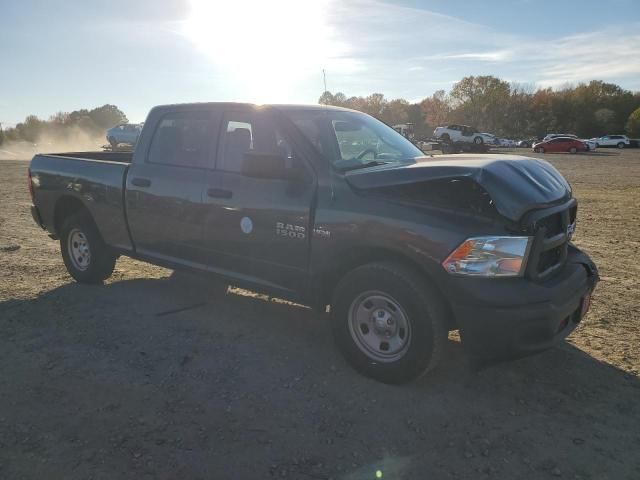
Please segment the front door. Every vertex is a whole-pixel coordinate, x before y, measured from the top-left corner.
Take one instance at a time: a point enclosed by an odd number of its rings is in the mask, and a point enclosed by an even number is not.
[[[128,222],[136,250],[140,254],[174,262],[204,264],[207,260],[207,246],[203,244],[205,212],[203,200],[207,183],[207,174],[213,167],[211,149],[213,133],[217,131],[209,112],[201,110],[192,111],[182,110],[166,113],[158,122],[146,158],[132,164],[127,176],[126,199]]]
[[[216,168],[211,176],[204,200],[208,210],[205,235],[206,241],[211,248],[210,264],[247,280],[265,283],[271,287],[298,290],[307,277],[310,239],[312,224],[310,211],[315,189],[315,181],[311,171],[301,158],[297,158],[289,141],[281,134],[269,111],[238,108],[224,113],[218,144]],[[243,174],[243,162],[246,153],[259,153],[278,154],[285,158],[286,168],[299,173],[293,178],[260,178]]]

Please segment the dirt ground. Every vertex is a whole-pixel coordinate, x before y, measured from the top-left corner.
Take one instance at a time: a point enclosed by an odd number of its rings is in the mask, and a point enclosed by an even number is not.
[[[0,160],[0,479],[270,479],[376,479],[378,470],[384,479],[537,479],[554,478],[611,480],[640,478],[640,263],[640,150],[601,150],[592,154],[545,156],[569,179],[580,202],[576,242],[597,262],[602,276],[589,315],[564,345],[539,355],[474,371],[465,360],[458,342],[452,339],[439,370],[406,386],[387,386],[358,375],[344,362],[334,346],[325,318],[306,309],[237,290],[226,291],[137,261],[120,259],[113,277],[103,286],[76,285],[65,272],[58,248],[30,219],[25,160]]]

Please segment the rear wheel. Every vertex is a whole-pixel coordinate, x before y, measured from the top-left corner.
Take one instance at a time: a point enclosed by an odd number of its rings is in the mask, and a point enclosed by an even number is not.
[[[103,241],[95,225],[88,215],[78,214],[69,217],[64,223],[60,232],[60,246],[64,263],[70,275],[77,281],[81,283],[100,283],[111,275],[115,266],[116,256]]]
[[[576,147],[571,147],[569,150],[569,151],[571,154],[575,154],[577,151]]]
[[[344,356],[354,368],[363,374],[386,383],[402,383],[413,379],[437,365],[447,338],[443,305],[438,296],[418,274],[398,264],[382,262],[361,266],[347,274],[338,284],[335,290],[332,303],[332,320],[334,336]]]
[[[109,142],[113,150],[117,149],[118,145],[118,143],[116,139],[112,137],[110,137],[109,139],[108,137],[108,142]]]
[[[483,138],[479,136],[474,138],[474,143],[477,145],[482,145],[483,143]]]
[[[617,148],[621,149],[625,147],[625,144],[623,142],[619,142],[617,145]]]

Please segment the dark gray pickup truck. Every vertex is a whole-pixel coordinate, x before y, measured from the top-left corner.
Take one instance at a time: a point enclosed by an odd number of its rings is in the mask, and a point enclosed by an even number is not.
[[[507,155],[470,155],[427,157],[397,131],[362,113],[333,107],[206,103],[156,107],[150,112],[133,155],[124,153],[74,153],[34,156],[29,171],[35,221],[59,241],[67,271],[79,282],[100,283],[111,274],[118,256],[125,255],[172,268],[212,273],[230,283],[299,302],[330,313],[336,340],[348,360],[362,373],[386,382],[404,382],[436,366],[450,330],[459,329],[464,347],[472,357],[505,357],[540,351],[565,338],[585,316],[598,276],[594,263],[570,242],[576,223],[577,203],[567,182],[548,162]]]

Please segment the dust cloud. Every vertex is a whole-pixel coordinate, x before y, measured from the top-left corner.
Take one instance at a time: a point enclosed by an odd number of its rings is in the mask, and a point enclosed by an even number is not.
[[[59,133],[48,132],[44,132],[37,138],[35,142],[30,142],[22,140],[16,141],[6,141],[0,145],[0,159],[31,159],[36,153],[56,153],[76,151],[91,151],[102,150],[102,146],[107,143],[104,134],[98,134],[94,130],[88,131],[78,126],[72,126]]]

